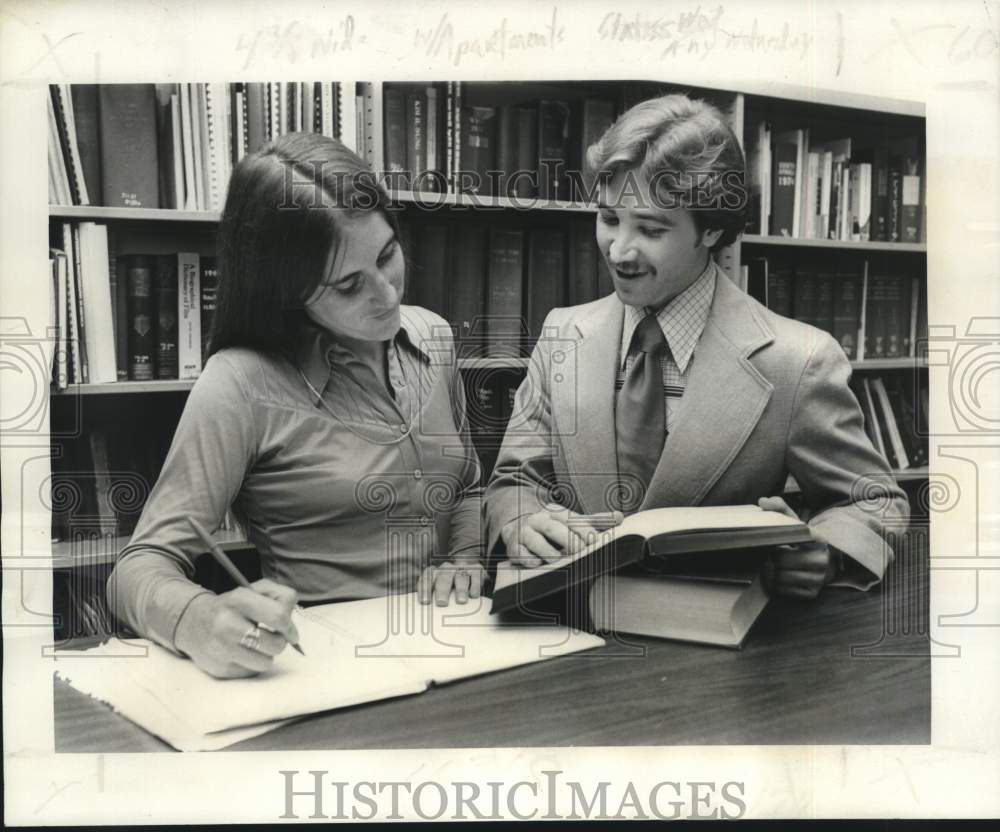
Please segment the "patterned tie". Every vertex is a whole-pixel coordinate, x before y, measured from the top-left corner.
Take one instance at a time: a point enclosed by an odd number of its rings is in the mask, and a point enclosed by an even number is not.
[[[616,436],[619,473],[622,484],[623,511],[635,510],[640,503],[661,455],[665,439],[665,407],[663,378],[660,356],[668,347],[655,313],[649,314],[637,325],[632,338],[631,351],[635,353],[635,358],[626,375],[616,403]]]

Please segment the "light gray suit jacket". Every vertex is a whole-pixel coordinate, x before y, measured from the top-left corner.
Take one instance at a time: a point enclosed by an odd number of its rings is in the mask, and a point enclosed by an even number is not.
[[[777,315],[735,287],[718,267],[716,289],[706,326],[698,343],[680,408],[640,508],[755,503],[760,497],[781,495],[790,472],[801,487],[806,519],[816,537],[843,551],[880,579],[891,556],[885,532],[904,530],[909,513],[908,500],[864,432],[862,413],[848,384],[851,368],[841,348],[830,335],[812,326]],[[535,512],[551,501],[585,514],[614,509],[618,481],[614,419],[615,386],[624,308],[615,294],[589,304],[551,311],[530,362],[528,373],[516,396],[513,412],[483,504],[490,552],[496,551],[501,527],[512,519]]]

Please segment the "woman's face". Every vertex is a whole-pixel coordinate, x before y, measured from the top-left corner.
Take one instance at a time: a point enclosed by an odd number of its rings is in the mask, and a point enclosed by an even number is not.
[[[341,234],[337,262],[332,250],[328,259],[326,276],[306,304],[306,312],[312,320],[341,338],[365,341],[384,341],[394,337],[400,326],[400,303],[404,286],[404,260],[396,235],[380,211],[372,211],[361,214],[347,216],[339,220]]]

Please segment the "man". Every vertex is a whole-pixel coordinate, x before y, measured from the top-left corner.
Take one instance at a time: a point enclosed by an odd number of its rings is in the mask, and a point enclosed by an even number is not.
[[[675,94],[633,106],[590,150],[589,162],[602,175],[596,237],[614,281],[615,294],[585,305],[551,311],[523,382],[484,502],[490,551],[504,550],[512,561],[528,567],[559,558],[595,532],[594,515],[669,506],[747,504],[795,515],[781,496],[789,472],[801,487],[802,513],[815,541],[782,551],[772,559],[772,591],[795,597],[813,597],[834,578],[866,589],[881,578],[891,553],[885,541],[887,527],[902,528],[908,517],[908,501],[864,433],[861,411],[848,386],[850,365],[835,339],[814,327],[774,314],[735,287],[711,258],[712,250],[733,243],[745,224],[744,159],[737,140],[715,107]]]

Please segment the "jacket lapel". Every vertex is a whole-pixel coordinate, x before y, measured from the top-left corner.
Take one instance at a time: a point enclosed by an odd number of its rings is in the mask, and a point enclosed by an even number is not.
[[[753,352],[773,340],[773,332],[756,313],[748,297],[733,285],[720,269],[716,268],[716,288],[709,317],[694,354],[691,370],[674,429],[670,433],[640,509],[664,506],[698,504],[728,467],[756,425],[770,398],[773,387],[747,359]]]
[[[575,321],[579,338],[574,355],[561,364],[553,361],[552,368],[553,411],[568,469],[583,511],[587,513],[608,511],[607,494],[617,480],[617,467],[614,418],[615,386],[624,308],[615,295],[611,295],[594,305],[590,314]]]

